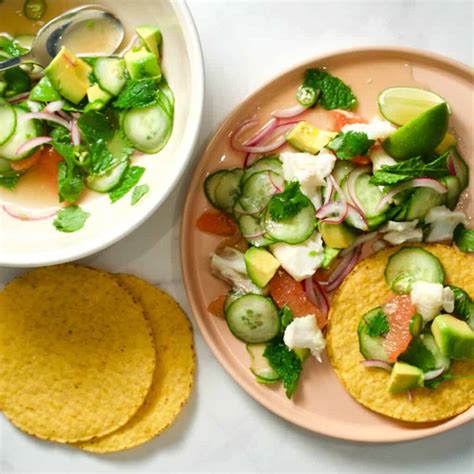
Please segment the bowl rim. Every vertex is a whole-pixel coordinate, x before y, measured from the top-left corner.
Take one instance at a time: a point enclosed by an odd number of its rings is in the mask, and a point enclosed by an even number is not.
[[[242,377],[236,367],[229,363],[218,342],[213,339],[211,332],[206,329],[204,318],[195,316],[199,313],[199,306],[192,293],[193,284],[191,276],[185,270],[189,268],[191,256],[187,249],[187,240],[181,237],[180,244],[181,268],[186,293],[190,307],[203,338],[220,364],[238,385],[251,397],[269,411],[290,423],[313,432],[330,437],[347,441],[379,444],[401,442],[427,438],[445,432],[474,420],[474,406],[455,417],[428,428],[417,428],[403,434],[386,436],[382,439],[362,435],[358,433],[342,433],[327,426],[320,426],[316,427],[308,421],[294,420],[283,410],[274,406],[257,392],[253,382]],[[323,62],[328,59],[340,56],[346,56],[354,53],[369,54],[386,54],[397,56],[404,54],[411,57],[415,56],[430,61],[441,62],[468,77],[472,83],[474,75],[474,69],[461,61],[455,60],[441,54],[419,48],[391,45],[384,45],[372,46],[357,46],[329,51],[299,61],[275,73],[261,85],[248,94],[224,117],[213,131],[195,166],[189,184],[193,182],[195,176],[204,166],[202,158],[213,145],[217,136],[229,118],[240,113],[255,96],[260,94],[268,85],[297,69],[310,66],[317,62]],[[192,194],[188,193],[184,205],[179,235],[183,236],[194,223],[190,219],[192,204]]]
[[[169,183],[168,189],[153,204],[142,211],[134,214],[134,218],[129,221],[127,225],[115,232],[107,233],[103,236],[82,243],[78,246],[72,246],[64,250],[59,249],[42,253],[29,254],[23,259],[18,257],[18,252],[11,258],[6,254],[0,258],[0,267],[32,267],[52,265],[73,261],[87,257],[109,247],[130,234],[142,224],[163,204],[185,172],[191,161],[199,135],[201,127],[204,103],[204,65],[202,49],[196,25],[188,5],[185,0],[171,0],[170,4],[179,20],[181,25],[185,43],[189,51],[190,63],[190,76],[192,81],[194,98],[191,103],[186,123],[188,128],[186,136],[178,149],[187,158],[181,162],[173,178]]]

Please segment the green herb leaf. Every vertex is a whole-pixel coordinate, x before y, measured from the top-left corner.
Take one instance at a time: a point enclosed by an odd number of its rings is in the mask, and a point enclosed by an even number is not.
[[[389,326],[387,318],[382,308],[378,308],[378,312],[373,314],[369,317],[364,318],[366,325],[366,331],[369,336],[373,337],[382,336],[388,333],[389,329]]]
[[[431,162],[425,163],[421,157],[417,157],[391,165],[383,165],[381,170],[375,172],[370,179],[370,183],[378,185],[391,185],[415,178],[424,177],[429,177],[437,179],[450,175],[447,166],[447,159],[450,153],[445,153]]]
[[[425,345],[420,337],[414,337],[411,341],[407,349],[399,356],[399,360],[419,368],[425,372],[436,369],[436,362],[433,354]]]
[[[286,305],[281,308],[280,312],[281,326],[283,331],[292,322],[294,318],[294,315],[290,308]]]
[[[6,36],[0,36],[0,50],[2,50],[10,56],[13,57],[18,57],[26,53],[28,51],[19,45],[16,41],[11,39]]]
[[[333,76],[323,69],[318,68],[306,69],[303,84],[303,86],[309,87],[316,91],[320,91],[319,101],[322,107],[328,110],[337,109],[337,108],[349,110],[355,107],[357,100],[350,87],[337,77]]]
[[[77,231],[82,229],[87,219],[89,218],[90,214],[82,210],[79,206],[75,205],[71,205],[58,211],[56,218],[53,223],[57,230],[68,233]]]
[[[271,199],[268,205],[268,209],[272,218],[276,221],[280,221],[288,219],[297,215],[303,208],[307,207],[310,203],[309,199],[300,191],[300,184],[296,180],[287,185],[283,192],[275,194]]]
[[[7,90],[6,95],[11,96],[25,92],[31,90],[31,81],[29,75],[24,71],[18,67],[7,69],[4,73],[4,79],[7,83]]]
[[[270,365],[277,373],[280,377],[282,381],[288,398],[291,398],[297,387],[302,369],[302,364],[296,353],[288,348],[281,339],[276,339],[270,342],[269,342],[263,354],[268,361]]]
[[[350,159],[356,156],[366,155],[371,146],[375,143],[375,140],[368,139],[368,135],[364,132],[349,131],[344,133],[340,133],[326,146],[334,152],[339,159],[345,160]]]
[[[55,143],[58,143],[71,146],[71,134],[69,130],[62,126],[58,126],[54,128],[53,128],[50,134],[50,135]],[[60,152],[57,149],[58,153]]]
[[[461,319],[468,322],[471,320],[474,321],[474,303],[470,297],[467,292],[458,287],[449,284],[449,288],[453,291],[455,300],[454,303],[454,314]]]
[[[21,173],[13,170],[6,170],[0,172],[0,187],[3,187],[7,189],[14,189],[18,182],[21,176]]]
[[[438,377],[434,379],[424,381],[424,386],[433,390],[439,387],[443,382],[451,380],[455,378],[460,378],[458,377],[454,377],[451,373],[447,372],[449,373],[444,373],[442,374]]]
[[[58,165],[58,187],[60,202],[66,201],[73,203],[77,201],[84,188],[83,177],[79,169],[74,166],[70,167],[67,162],[60,162]]]
[[[106,141],[112,138],[115,132],[115,124],[111,116],[95,110],[88,111],[90,112],[82,114],[77,123],[82,134],[85,139],[90,145],[95,144],[99,141]]]
[[[118,187],[109,192],[109,196],[112,202],[115,202],[123,197],[138,183],[145,171],[145,168],[137,166],[133,166],[128,168],[121,182]]]
[[[149,192],[149,188],[148,184],[144,184],[142,185],[136,186],[133,191],[131,199],[131,204],[134,205],[138,203],[144,195],[145,195]]]
[[[62,99],[59,93],[54,87],[47,76],[43,76],[39,81],[32,89],[30,93],[29,98],[31,100],[43,102],[50,102]]]
[[[114,107],[121,109],[139,108],[149,106],[157,102],[156,92],[157,88],[155,79],[150,78],[134,80],[129,79],[117,98],[113,103]]]
[[[459,224],[456,228],[454,232],[454,242],[458,247],[462,251],[466,253],[470,253],[474,252],[474,229],[466,229],[463,224]]]

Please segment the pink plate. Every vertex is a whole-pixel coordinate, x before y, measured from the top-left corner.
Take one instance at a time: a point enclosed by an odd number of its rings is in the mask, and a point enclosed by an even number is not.
[[[295,103],[294,94],[302,79],[305,69],[309,67],[327,67],[329,71],[351,85],[359,101],[357,112],[368,119],[377,113],[377,97],[380,91],[391,86],[417,86],[432,90],[446,99],[452,107],[453,113],[450,125],[461,139],[458,147],[465,158],[471,158],[473,149],[474,95],[473,71],[465,65],[437,55],[412,49],[383,47],[352,49],[316,58],[277,77],[242,102],[227,118],[214,135],[196,169],[188,191],[182,226],[181,251],[184,279],[191,306],[204,338],[220,362],[235,380],[255,399],[267,408],[288,421],[318,433],[349,440],[371,442],[395,442],[426,437],[460,426],[474,418],[474,407],[450,420],[434,423],[404,423],[379,415],[364,408],[346,393],[326,358],[321,365],[314,360],[307,361],[301,383],[292,401],[288,400],[281,388],[257,384],[249,368],[249,358],[244,344],[231,335],[224,320],[211,315],[206,308],[211,301],[227,291],[227,287],[209,273],[209,256],[221,239],[201,232],[195,226],[196,219],[209,205],[204,195],[202,186],[205,176],[216,169],[243,165],[244,154],[231,150],[228,135],[242,120],[257,114],[262,123],[269,118],[272,111]],[[322,128],[329,128],[327,113],[316,110],[304,116]],[[471,163],[471,196],[474,179]],[[468,211],[471,218],[473,209],[470,204]]]

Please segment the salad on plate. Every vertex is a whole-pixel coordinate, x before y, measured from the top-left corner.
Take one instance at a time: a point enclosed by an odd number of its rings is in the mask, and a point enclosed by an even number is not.
[[[448,124],[452,111],[448,103],[434,92],[414,87],[392,87],[381,91],[378,97],[378,116],[362,117],[356,113],[357,99],[349,85],[323,68],[307,69],[296,93],[296,104],[274,112],[263,125],[253,116],[238,125],[229,138],[233,152],[243,154],[242,167],[216,170],[208,175],[203,184],[205,195],[214,209],[206,209],[195,223],[200,230],[225,237],[210,256],[210,271],[229,285],[229,292],[210,303],[209,312],[224,317],[232,334],[245,343],[250,356],[250,368],[258,382],[270,385],[281,381],[289,399],[294,394],[306,359],[311,356],[320,361],[326,345],[325,330],[334,293],[358,262],[370,254],[392,246],[440,242],[455,245],[464,252],[474,251],[474,231],[468,228],[468,219],[462,209],[462,196],[468,185],[469,169],[457,148],[458,138]],[[327,129],[316,127],[305,115],[313,108],[325,109],[333,126]],[[402,271],[389,285],[394,294],[407,292],[415,280]],[[421,293],[429,290],[420,286]]]

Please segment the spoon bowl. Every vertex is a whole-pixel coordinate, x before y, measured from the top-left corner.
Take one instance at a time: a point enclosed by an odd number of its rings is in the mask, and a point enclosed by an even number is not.
[[[45,24],[38,32],[33,42],[31,50],[24,56],[9,59],[0,63],[0,71],[23,64],[32,63],[46,67],[64,45],[75,54],[79,56],[106,56],[115,52],[122,42],[125,34],[122,22],[107,9],[99,5],[85,5],[68,11]]]

